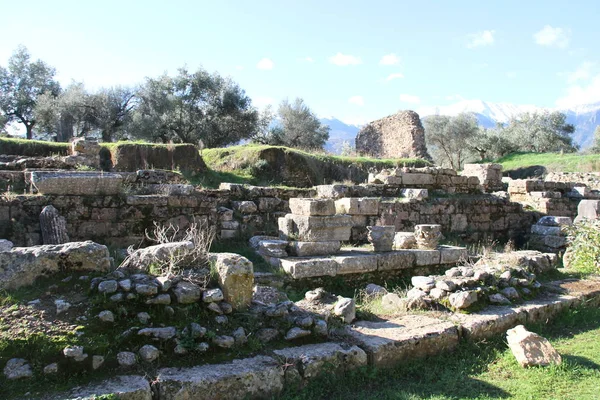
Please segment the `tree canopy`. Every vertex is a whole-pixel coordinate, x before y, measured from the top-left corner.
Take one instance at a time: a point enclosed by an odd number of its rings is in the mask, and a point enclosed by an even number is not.
[[[251,100],[239,86],[229,79],[223,78],[217,74],[210,74],[202,69],[190,74],[186,69],[180,69],[177,76],[173,77],[165,75],[155,79],[149,77],[138,93],[138,105],[133,114],[132,136],[165,142],[201,143],[207,147],[224,146],[253,136],[258,132],[259,112],[251,105]]]
[[[273,126],[267,127],[258,135],[254,137],[254,140],[261,143],[275,145],[282,145],[290,147],[311,150],[318,149],[322,149],[329,137],[329,127],[321,123],[317,117],[304,102],[302,98],[296,98],[292,104],[286,99],[278,106],[277,117],[278,117]]]
[[[437,115],[429,116],[424,118],[423,122],[428,150],[437,164],[448,166],[456,170],[462,169],[464,163],[470,155],[470,146],[479,133],[479,129],[477,121],[473,114],[462,113],[454,117]]]
[[[54,80],[55,69],[40,60],[31,63],[29,51],[21,45],[9,59],[7,68],[0,67],[0,108],[5,118],[5,123],[16,122],[24,124],[27,138],[31,139],[33,135],[33,129],[37,122],[34,111],[39,97],[45,94],[52,96],[57,96],[60,90],[58,82]]]

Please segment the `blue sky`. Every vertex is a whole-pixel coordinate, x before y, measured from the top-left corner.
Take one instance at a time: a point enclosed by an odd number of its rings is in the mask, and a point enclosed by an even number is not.
[[[233,78],[259,106],[301,96],[319,116],[335,116],[347,122],[362,123],[405,109],[446,105],[461,99],[481,99],[486,101],[536,105],[542,107],[569,106],[600,101],[600,34],[598,28],[600,2],[596,1],[325,1],[126,1],[46,1],[28,0],[15,13],[0,24],[0,65],[4,65],[18,44],[24,44],[35,59],[40,58],[56,68],[63,86],[72,80],[83,81],[89,89],[120,84],[134,84],[165,72],[174,74],[179,67],[186,66],[191,70],[201,67]]]

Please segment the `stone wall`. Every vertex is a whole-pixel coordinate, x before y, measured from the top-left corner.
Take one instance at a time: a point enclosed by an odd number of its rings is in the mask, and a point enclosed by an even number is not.
[[[420,158],[432,161],[426,149],[424,129],[421,123],[419,116],[416,112],[410,110],[406,110],[369,123],[360,130],[355,140],[355,143],[357,152],[379,158]]]

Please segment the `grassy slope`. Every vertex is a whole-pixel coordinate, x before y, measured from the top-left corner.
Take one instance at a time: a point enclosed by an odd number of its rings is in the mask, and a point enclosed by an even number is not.
[[[501,158],[494,162],[502,164],[504,171],[539,165],[546,167],[547,171],[560,172],[585,172],[600,171],[600,154],[593,154],[583,155],[575,153],[567,153],[563,154],[557,153],[514,153]]]
[[[550,325],[534,325],[529,329],[548,338],[563,357],[563,365],[544,368],[534,368],[524,369],[519,366],[501,337],[479,343],[461,343],[455,352],[413,362],[388,370],[363,369],[351,373],[340,379],[328,376],[312,383],[302,390],[285,393],[281,398],[293,399],[486,399],[514,398],[519,399],[599,399],[600,381],[600,310],[596,308],[586,308],[564,314]]]
[[[69,143],[60,143],[44,141],[12,138],[6,138],[0,137],[0,154],[16,154],[26,156],[42,156],[65,155],[68,153]]]

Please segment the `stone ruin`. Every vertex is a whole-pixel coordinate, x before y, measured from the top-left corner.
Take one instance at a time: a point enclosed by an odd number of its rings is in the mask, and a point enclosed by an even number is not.
[[[419,158],[432,161],[431,156],[428,154],[425,143],[425,136],[424,129],[418,114],[410,110],[406,110],[369,123],[362,128],[357,135],[355,141],[356,150],[359,154],[363,154],[378,158]]]

